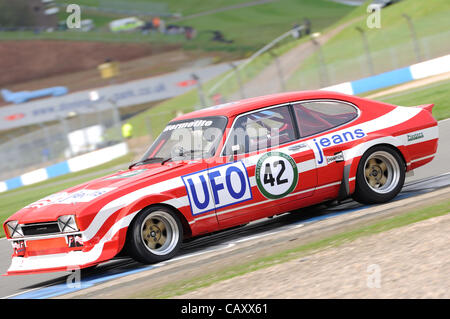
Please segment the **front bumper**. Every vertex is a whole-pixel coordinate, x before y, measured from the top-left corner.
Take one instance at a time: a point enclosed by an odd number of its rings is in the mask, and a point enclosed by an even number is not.
[[[87,258],[89,254],[79,251],[69,253],[39,256],[29,257],[13,257],[10,267],[4,276],[33,274],[66,271],[71,271],[89,267],[99,263],[97,262],[88,262],[92,258]],[[83,260],[87,260],[87,262],[83,262]]]
[[[19,250],[13,254],[11,266],[5,275],[34,274],[39,273],[63,271],[71,271],[89,267],[111,259],[119,253],[123,246],[125,241],[127,228],[137,212],[126,216],[118,221],[101,237],[93,236],[86,236],[85,231],[74,233],[68,233],[51,236],[18,238],[19,239],[9,239],[10,242],[19,241],[24,241],[24,247],[16,246]],[[71,246],[70,236],[73,236],[77,234],[83,239],[81,242],[82,246]],[[54,239],[61,238],[58,240],[43,242],[46,240]],[[38,244],[37,241],[43,241]]]
[[[12,244],[14,251],[10,267],[5,275],[34,274],[39,273],[63,271],[70,271],[85,268],[99,263],[105,243],[101,242],[92,247],[84,246],[81,240],[81,234],[65,234],[57,236],[32,238],[32,237],[9,240]]]

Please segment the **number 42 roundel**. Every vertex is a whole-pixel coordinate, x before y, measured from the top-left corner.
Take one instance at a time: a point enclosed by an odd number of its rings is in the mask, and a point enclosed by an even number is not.
[[[296,163],[292,157],[284,153],[278,152],[269,152],[260,157],[256,165],[255,176],[256,182],[259,190],[266,198],[273,199],[281,198],[289,194],[296,188],[298,180],[298,171]]]

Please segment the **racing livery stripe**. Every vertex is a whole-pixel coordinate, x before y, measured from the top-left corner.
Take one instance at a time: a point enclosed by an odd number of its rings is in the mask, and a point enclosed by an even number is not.
[[[406,122],[420,113],[423,110],[419,108],[411,108],[398,106],[392,111],[372,120],[336,131],[325,134],[320,136],[320,138],[330,138],[334,135],[341,135],[350,129],[362,129],[365,134],[371,133],[395,126]]]
[[[183,186],[182,181],[180,177],[176,177],[171,179],[148,186],[137,190],[127,194],[112,201],[105,205],[96,215],[91,223],[88,227],[83,233],[83,241],[89,241],[97,232],[108,218],[121,208],[123,208],[142,197],[149,195],[149,194],[160,193],[176,188]]]
[[[161,193],[176,188],[184,186],[181,178],[177,177],[169,180],[151,185],[135,191],[110,202],[101,209],[88,227],[83,233],[83,238],[86,242],[93,238],[105,221],[118,210],[126,206],[144,196],[154,193]],[[418,114],[423,110],[419,108],[410,108],[398,106],[390,112],[373,120],[353,126],[363,129],[366,134],[406,122]],[[351,151],[357,149],[362,152],[369,147],[362,148],[358,145],[349,150],[344,150],[344,158],[347,160],[363,154],[352,154]],[[254,166],[261,154],[257,154],[243,159],[247,167]],[[311,150],[303,150],[297,153],[289,151],[289,145],[279,149],[280,152],[284,152],[292,154],[297,154]],[[332,135],[341,134],[349,130],[348,128],[329,133],[320,137],[328,136],[331,137]],[[364,143],[374,144],[381,139],[376,139]],[[309,170],[315,168],[308,165]],[[396,146],[401,145],[397,142],[394,142]],[[174,207],[181,207],[180,203]],[[301,168],[303,172],[307,170]],[[176,199],[171,201],[176,203]]]
[[[105,242],[111,240],[115,234],[122,229],[128,227],[137,212],[132,212],[113,224],[101,239],[90,251],[82,252],[74,252],[44,256],[36,256],[19,259],[14,257],[9,272],[60,267],[66,267],[70,265],[83,265],[100,260]],[[161,193],[171,190],[184,187],[180,176],[136,190],[116,199],[103,206],[83,233],[83,240],[88,241],[94,237],[108,218],[121,209],[141,198],[150,194]],[[385,129],[406,122],[419,113],[422,109],[398,107],[387,114],[365,123],[355,125],[348,128],[326,134],[321,136],[330,136],[342,133],[353,128],[361,128],[367,134]],[[343,151],[346,160],[359,156],[372,145],[378,144],[385,141],[396,146],[417,144],[437,138],[437,128],[433,127],[419,131],[425,136],[408,142],[408,134],[417,134],[412,132],[395,137],[375,138],[353,146],[349,149]],[[247,205],[240,205],[220,212],[203,215],[189,221],[190,225],[200,220],[229,213],[252,206],[262,205],[274,200],[271,199]],[[182,196],[178,198],[163,202],[179,209],[188,205],[188,196]],[[316,168],[314,158],[297,164],[300,172],[302,173]],[[319,189],[340,185],[340,181],[331,183],[289,194],[285,197],[290,197]],[[247,168],[255,165],[261,153],[244,159]],[[299,154],[303,152],[311,152],[310,148],[301,150],[297,153],[289,151],[288,147],[293,144],[278,149],[289,154]],[[251,186],[255,187],[256,183],[254,175],[250,177]],[[427,159],[429,157],[412,160],[418,161]],[[356,177],[353,176],[348,179],[353,182]]]
[[[198,221],[209,218],[224,214],[230,213],[238,210],[247,208],[259,205],[262,205],[272,201],[274,201],[270,199],[265,201],[237,207],[220,212],[206,215],[200,217],[196,217],[193,221],[189,222],[189,224],[193,224]],[[315,188],[312,188],[293,193],[286,196],[287,197],[295,196],[304,193],[333,186],[340,185],[342,181],[337,181],[339,182],[335,182],[328,184],[319,186]],[[428,156],[411,161],[413,162],[419,161],[431,158],[435,156],[435,154]],[[374,145],[384,141],[382,137],[378,139],[372,140]],[[349,182],[352,182],[356,180],[356,176],[354,176],[349,178]],[[254,176],[249,178],[252,182],[252,186],[253,188],[255,179]]]
[[[343,151],[348,153],[352,152],[354,157],[362,156],[365,151],[372,146],[378,144],[385,142],[393,142],[393,140],[384,138],[375,138],[375,139],[365,142],[363,147],[359,144],[350,149]],[[272,201],[273,200],[266,200],[266,201],[238,207],[217,213],[213,213],[194,218],[189,224],[193,224],[197,221],[236,211],[237,210],[262,204]],[[424,132],[425,137],[421,140],[414,141],[412,144],[422,143],[438,138],[437,127],[432,127],[421,131]],[[178,209],[189,205],[187,195],[174,200],[165,201],[164,204],[172,205]],[[309,160],[296,164],[303,169],[299,172],[305,172],[314,169],[314,160]],[[332,183],[305,190],[288,195],[287,197],[293,196],[315,190],[332,186],[339,185],[341,181]],[[252,188],[256,186],[255,176],[250,176],[250,181]],[[410,161],[412,162],[419,161],[434,157],[435,154],[414,160]],[[399,137],[401,141],[405,142],[408,134],[411,134],[415,132],[410,132]],[[349,178],[349,182],[354,182],[357,177],[353,176]],[[345,158],[348,160],[350,159],[346,154]],[[399,146],[403,144],[397,143],[396,146]],[[357,154],[354,149],[359,149]]]
[[[357,145],[349,149],[343,151],[345,160],[352,159],[356,157],[362,156],[365,151],[369,148],[375,145],[383,143],[391,144],[397,147],[400,146],[404,146],[430,141],[438,138],[438,129],[436,126],[427,129],[421,130],[424,134],[424,138],[413,142],[408,144],[407,140],[407,136],[412,133],[407,133],[403,135],[395,137],[386,137],[376,138]]]
[[[197,221],[223,214],[246,208],[273,201],[274,200],[267,200],[265,201],[251,204],[242,206],[243,205],[217,213],[213,213],[198,217],[188,223],[193,224]],[[364,148],[360,149],[358,153],[356,153],[351,149],[346,151],[353,151],[357,156],[361,156],[365,151],[373,145],[376,145],[388,141],[384,138],[377,138],[364,143],[366,144]],[[315,188],[304,190],[290,194],[286,197],[294,196],[300,194],[332,186],[339,185],[342,181],[338,181],[328,184],[319,186]],[[250,177],[251,186],[254,187],[256,186],[255,176]],[[438,137],[434,134],[437,132],[433,132],[433,134],[426,134],[428,135],[427,139],[434,139]],[[429,156],[411,161],[413,162],[429,158],[434,157],[434,154]],[[313,166],[307,165],[309,166],[308,170],[303,167],[301,173],[315,168]],[[355,181],[356,177],[354,176],[349,178],[349,182]],[[299,168],[303,163],[310,163],[313,161],[309,161],[303,162],[298,164]],[[360,144],[354,147],[355,148],[359,148]],[[183,202],[187,200],[183,198]],[[406,137],[407,133],[402,138]],[[427,142],[425,141],[419,141],[422,142]],[[400,146],[401,144],[396,145]]]
[[[435,154],[434,154],[420,158],[412,160],[411,159],[411,163],[413,163],[427,159],[429,159],[434,158]]]
[[[318,132],[319,126],[311,136],[304,136],[298,140],[253,153],[247,158],[244,153],[232,161],[225,157],[219,158],[216,162],[199,160],[191,166],[176,162],[148,167],[148,172],[139,178],[114,182],[108,181],[82,185],[68,189],[69,200],[57,204],[93,203],[80,204],[76,215],[79,219],[79,227],[84,246],[82,250],[54,251],[50,254],[17,256],[15,251],[9,273],[26,273],[65,270],[69,267],[87,267],[113,258],[124,244],[128,228],[137,214],[150,204],[164,204],[178,209],[192,227],[190,235],[195,236],[241,222],[272,215],[332,198],[337,194],[341,195],[341,186],[344,180],[345,196],[355,191],[357,167],[364,153],[373,146],[383,144],[395,146],[402,153],[409,171],[432,160],[435,156],[439,132],[436,121],[432,119],[431,104],[418,107],[395,106],[354,98],[354,105],[358,111],[356,116],[341,125],[334,126],[332,121],[326,125],[327,129]],[[61,213],[56,206],[41,213],[38,206],[35,211],[26,211],[17,219],[23,223],[41,218],[52,218]],[[100,187],[118,185],[117,190],[107,195],[100,194],[95,201],[86,195],[89,191],[98,192]],[[229,119],[244,113],[244,109],[236,108],[227,113]],[[24,236],[24,244],[33,242],[40,239]],[[34,178],[43,178],[42,172],[37,172],[27,177]],[[281,166],[276,172],[285,172],[272,175],[272,167]],[[249,105],[244,107],[248,113],[253,106]],[[230,136],[222,136],[225,141]],[[136,169],[124,173],[134,173]],[[281,177],[280,182],[273,177]],[[62,239],[68,234],[61,234]]]

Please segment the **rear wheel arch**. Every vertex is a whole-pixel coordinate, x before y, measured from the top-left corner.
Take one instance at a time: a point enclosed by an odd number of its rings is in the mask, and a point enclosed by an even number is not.
[[[359,145],[353,153],[352,165],[355,159],[359,153],[361,157],[368,151],[375,147],[380,146],[384,146],[389,147],[396,151],[402,158],[405,164],[409,162],[410,156],[406,148],[404,146],[400,150],[399,146],[403,146],[403,144],[401,138],[389,135],[383,135],[377,134],[370,136],[366,136],[359,141]],[[375,142],[382,139],[383,140],[378,143]]]
[[[408,161],[408,160],[410,156],[409,155],[405,149],[402,150],[398,148],[395,144],[396,143],[389,143],[385,142],[383,143],[375,144],[362,151],[360,156],[356,161],[356,156],[352,158],[350,163],[349,163],[352,167],[351,171],[356,171],[359,164],[360,160],[364,155],[365,154],[370,151],[375,147],[384,146],[389,148],[396,152],[402,159],[406,169]]]
[[[357,201],[366,204],[381,203],[389,201],[399,193],[404,183],[407,166],[405,158],[400,149],[391,144],[381,143],[369,147],[361,156],[357,162],[355,176],[355,186],[351,196]],[[367,171],[364,172],[366,165],[372,165],[370,161],[374,160],[378,161],[373,164],[375,175],[367,177]],[[369,185],[368,177],[374,184]],[[385,177],[379,179],[384,175]]]
[[[404,153],[397,147],[392,144],[384,143],[379,143],[381,144],[377,144],[367,149],[364,153],[365,153],[374,148],[380,146],[384,146],[389,148],[396,152],[402,159],[406,170],[407,165],[407,161]],[[408,155],[407,155],[408,157],[410,156]]]
[[[352,188],[349,184],[350,182],[350,176],[356,177],[357,170],[361,159],[367,152],[372,151],[372,149],[380,146],[384,146],[389,148],[396,152],[402,159],[406,171],[407,169],[407,158],[409,158],[409,154],[406,154],[396,146],[392,143],[388,143],[384,142],[386,143],[381,143],[373,145],[364,150],[359,157],[353,157],[350,161],[346,163],[345,167],[347,167],[347,169],[344,168],[341,187],[339,193],[338,200],[342,200],[348,197],[354,193],[356,188],[356,182]]]

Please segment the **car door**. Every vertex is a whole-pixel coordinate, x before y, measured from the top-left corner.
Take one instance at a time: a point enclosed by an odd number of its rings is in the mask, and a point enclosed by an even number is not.
[[[251,197],[247,197],[244,201],[231,207],[217,207],[216,212],[219,223],[223,226],[260,218],[282,212],[280,204],[312,196],[317,182],[317,174],[315,168],[314,152],[307,143],[299,142],[298,130],[290,104],[265,108],[237,116],[230,131],[222,154],[227,164],[245,168],[246,173],[251,192]],[[234,185],[238,191],[244,183],[244,178],[237,179],[229,185]]]

